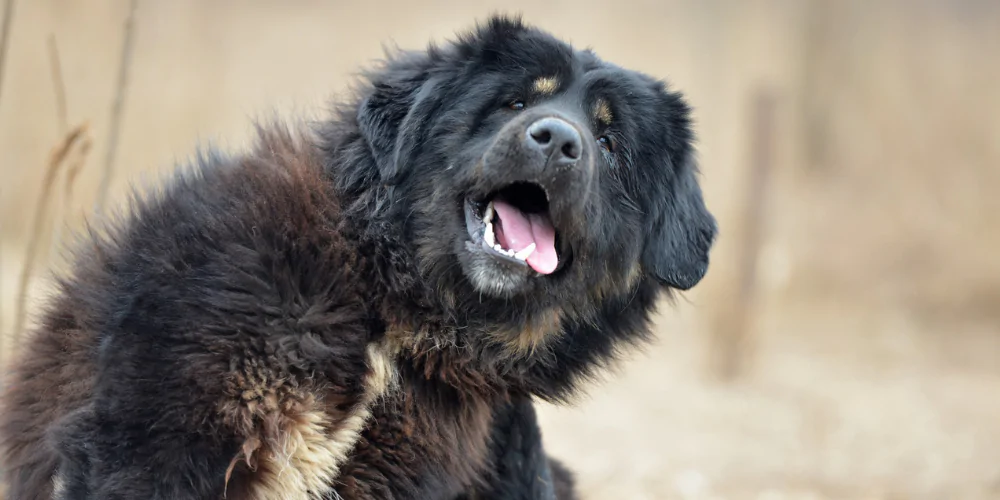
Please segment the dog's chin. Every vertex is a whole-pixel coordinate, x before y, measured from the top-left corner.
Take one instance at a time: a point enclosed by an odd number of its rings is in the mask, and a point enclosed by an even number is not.
[[[469,234],[460,235],[461,247],[459,257],[463,273],[475,289],[481,294],[492,297],[509,298],[525,291],[529,288],[531,279],[537,274],[522,260],[506,254],[487,242],[486,226],[482,221],[486,205],[466,199],[463,205],[463,214]]]
[[[464,274],[475,289],[480,293],[487,296],[498,298],[509,298],[525,292],[530,288],[532,277],[530,271],[499,260],[494,256],[487,253],[483,248],[469,248],[471,242],[467,242],[466,253],[461,260]]]

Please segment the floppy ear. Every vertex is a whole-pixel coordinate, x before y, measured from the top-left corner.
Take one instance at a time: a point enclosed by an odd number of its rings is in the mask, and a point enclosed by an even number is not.
[[[373,90],[362,102],[358,110],[357,119],[360,132],[369,145],[384,184],[396,184],[406,173],[409,159],[413,157],[422,143],[429,124],[425,117],[430,116],[437,105],[436,92],[437,82],[428,78],[425,69],[412,66],[404,68],[388,70],[372,78]]]
[[[688,290],[697,284],[706,273],[709,261],[709,252],[717,232],[716,221],[705,207],[701,189],[696,180],[693,159],[679,169],[670,198],[660,202],[653,229],[646,242],[642,257],[642,264],[645,270],[650,273],[662,284],[681,290]]]

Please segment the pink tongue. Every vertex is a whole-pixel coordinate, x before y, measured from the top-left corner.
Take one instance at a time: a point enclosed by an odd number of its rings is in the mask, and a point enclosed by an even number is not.
[[[531,243],[535,243],[536,247],[527,260],[528,265],[536,271],[542,274],[551,274],[559,264],[554,244],[555,232],[547,214],[525,214],[513,206],[501,200],[497,199],[492,203],[502,225],[501,230],[497,232],[498,242],[502,247],[516,252],[528,247]]]

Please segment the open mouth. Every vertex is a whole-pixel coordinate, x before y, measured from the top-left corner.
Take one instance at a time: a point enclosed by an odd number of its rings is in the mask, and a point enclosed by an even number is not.
[[[556,242],[556,231],[550,218],[548,198],[544,189],[538,185],[530,182],[515,182],[478,201],[466,200],[465,209],[467,227],[474,244],[478,243],[482,250],[500,260],[517,265],[529,267],[539,274],[546,275],[553,273],[560,265]]]

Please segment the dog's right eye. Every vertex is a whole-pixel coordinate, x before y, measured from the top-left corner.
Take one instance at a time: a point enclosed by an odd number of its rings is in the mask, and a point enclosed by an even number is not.
[[[597,141],[603,149],[610,153],[614,152],[615,148],[615,144],[613,138],[608,135],[601,135],[597,140]]]
[[[508,107],[513,110],[518,111],[522,110],[526,107],[524,101],[518,100],[514,100],[508,104]]]

